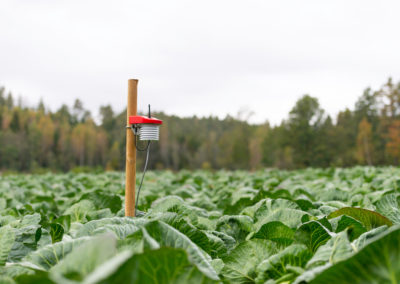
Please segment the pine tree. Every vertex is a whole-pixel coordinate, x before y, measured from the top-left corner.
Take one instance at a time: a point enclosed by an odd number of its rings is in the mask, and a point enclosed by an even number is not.
[[[363,118],[359,125],[358,129],[357,142],[356,156],[358,161],[361,163],[367,163],[368,165],[372,165],[372,127],[371,125],[366,118]]]
[[[10,129],[14,132],[18,132],[20,129],[20,120],[19,113],[16,109],[15,111],[14,109],[12,117],[10,124]]]

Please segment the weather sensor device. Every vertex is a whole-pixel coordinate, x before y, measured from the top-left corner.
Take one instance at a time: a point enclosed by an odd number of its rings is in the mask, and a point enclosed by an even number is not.
[[[135,135],[138,135],[140,140],[142,141],[159,140],[159,128],[161,124],[162,126],[162,120],[161,120],[154,118],[142,116],[130,116],[129,119],[129,123],[131,126],[133,130]]]
[[[162,120],[157,119],[151,117],[150,105],[149,104],[148,113],[148,117],[144,116],[129,116],[129,125],[126,127],[131,129],[134,135],[134,145],[137,151],[145,151],[146,155],[144,167],[142,176],[137,194],[135,208],[135,215],[138,216],[143,214],[143,212],[139,212],[137,208],[139,202],[140,192],[142,187],[145,174],[146,174],[149,157],[150,147],[151,141],[159,141],[159,128],[162,124]],[[140,148],[137,141],[138,137],[140,141],[147,141],[146,147]],[[136,154],[134,157],[136,158]]]

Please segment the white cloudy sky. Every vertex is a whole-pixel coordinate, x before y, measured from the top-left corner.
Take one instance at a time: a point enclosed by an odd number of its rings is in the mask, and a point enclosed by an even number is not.
[[[139,105],[142,110],[150,102],[154,109],[185,116],[196,114],[201,116],[212,114],[223,117],[228,113],[234,115],[243,107],[255,111],[252,122],[262,122],[266,120],[277,123],[286,116],[298,97],[306,93],[319,98],[322,107],[333,115],[346,107],[351,107],[365,87],[379,88],[390,75],[396,81],[400,80],[400,1],[366,1],[340,0],[330,1],[319,0],[241,1],[228,0],[110,1],[0,0],[0,84],[26,99],[33,106],[42,98],[54,110],[63,103],[72,104],[75,98],[80,98],[96,115],[99,105],[111,103],[119,112],[125,106],[127,78],[139,78]]]

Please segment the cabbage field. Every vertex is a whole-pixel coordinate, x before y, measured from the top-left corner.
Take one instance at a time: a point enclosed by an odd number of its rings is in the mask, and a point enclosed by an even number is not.
[[[142,189],[139,207],[141,216],[136,218],[124,217],[124,173],[20,175],[0,177],[0,283],[269,283],[400,283],[400,168],[386,168],[358,167],[350,169],[311,169],[292,171],[266,170],[254,172],[236,171],[148,172]]]

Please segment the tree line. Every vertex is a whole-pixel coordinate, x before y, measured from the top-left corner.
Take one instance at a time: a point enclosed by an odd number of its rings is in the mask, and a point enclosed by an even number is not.
[[[160,130],[160,141],[151,144],[150,167],[154,169],[245,169],[253,170],[264,167],[274,167],[288,169],[308,167],[347,167],[357,165],[398,165],[400,161],[400,82],[396,83],[390,79],[378,90],[366,89],[356,102],[353,109],[346,109],[340,112],[333,118],[322,109],[317,99],[306,94],[298,100],[286,118],[278,126],[272,126],[268,122],[261,124],[248,124],[242,114],[236,117],[228,116],[224,119],[213,117],[199,118],[195,116],[188,118],[167,115],[161,112],[153,115],[165,121]],[[50,169],[56,171],[68,171],[72,169],[95,168],[109,170],[123,170],[125,163],[125,111],[117,113],[108,105],[99,107],[100,120],[96,123],[91,113],[83,105],[81,101],[77,99],[72,107],[63,104],[57,111],[48,110],[42,100],[37,107],[26,107],[2,86],[0,92],[0,171],[18,171],[33,172],[43,169]],[[139,167],[143,162],[143,155],[139,154]]]

